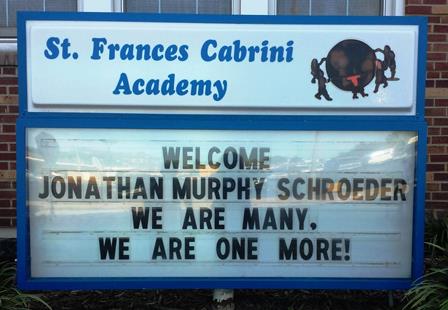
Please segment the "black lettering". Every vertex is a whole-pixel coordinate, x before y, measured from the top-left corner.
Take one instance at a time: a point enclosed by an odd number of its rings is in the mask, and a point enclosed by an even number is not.
[[[208,180],[208,199],[213,199],[213,194],[215,195],[215,199],[220,199],[220,195],[219,191],[220,187],[220,180],[217,178],[213,177],[209,177]]]
[[[293,209],[291,208],[286,209],[282,208],[280,210],[280,225],[279,225],[281,230],[285,229],[292,230],[293,228]]]
[[[339,200],[348,200],[351,194],[351,186],[350,181],[346,178],[342,178],[338,183],[338,192],[337,192]]]
[[[320,195],[321,189],[320,178],[318,178],[314,179],[316,184],[314,186],[313,183],[313,178],[308,178],[308,200],[313,200],[313,193],[315,194],[315,198],[314,200],[320,200]]]
[[[313,245],[312,241],[308,238],[305,238],[301,240],[299,250],[301,259],[305,261],[310,260],[313,254]]]
[[[296,261],[297,257],[297,240],[296,238],[292,238],[288,247],[284,238],[280,238],[279,243],[279,260],[291,260],[291,258]]]
[[[261,170],[270,168],[269,162],[270,158],[268,153],[270,152],[270,148],[266,147],[261,147],[259,153],[259,169]]]
[[[48,176],[44,176],[43,179],[43,191],[41,194],[40,192],[38,196],[40,199],[44,199],[48,197],[49,193],[49,178]]]
[[[221,207],[218,207],[214,209],[215,211],[215,229],[225,229],[224,219],[224,215],[223,214],[221,214],[225,212],[225,208]]]
[[[322,256],[324,260],[329,260],[329,256],[328,252],[329,248],[329,244],[328,240],[322,238],[318,238],[316,241],[317,253],[317,261],[322,260]]]
[[[82,180],[80,176],[77,176],[75,182],[75,178],[72,176],[68,176],[68,198],[71,199],[74,197],[77,199],[81,199],[82,197],[82,188],[81,183],[82,185]]]
[[[281,200],[285,200],[289,199],[290,195],[290,192],[288,188],[283,185],[285,184],[289,184],[290,180],[286,178],[282,178],[278,180],[277,186],[280,191],[282,191],[282,193],[278,195],[278,198]]]
[[[193,237],[186,237],[185,240],[185,259],[187,260],[191,260],[195,259],[195,252],[194,254],[195,247],[194,242],[195,244],[195,238]]]
[[[119,260],[129,260],[129,254],[127,253],[129,249],[129,244],[128,246],[129,241],[129,237],[120,237],[119,240]]]
[[[405,193],[407,189],[407,182],[403,179],[395,179],[394,182],[394,195],[393,199],[396,200],[398,200],[398,195],[400,195],[400,199],[403,201],[406,201],[406,197]]]
[[[117,188],[118,194],[118,198],[121,199],[123,198],[123,192],[125,192],[125,195],[126,199],[130,199],[130,177],[125,177],[125,184],[123,184],[123,177],[118,177],[118,183]]]
[[[304,209],[298,208],[297,207],[296,212],[299,223],[299,230],[304,230],[304,226],[306,217],[308,210],[308,208],[302,208]]]
[[[112,182],[116,181],[115,180],[115,177],[111,176],[109,177],[103,177],[103,181],[107,182],[106,183],[107,200],[108,199],[112,199]]]
[[[173,169],[178,169],[179,167],[180,151],[180,147],[175,147],[177,148],[172,147],[166,148],[168,147],[162,147],[164,162],[164,168],[167,169],[171,169],[171,164],[173,167]]]
[[[254,229],[258,230],[260,229],[260,225],[259,212],[258,208],[246,208],[244,209],[243,222],[242,229],[245,230],[250,229],[248,230],[252,230]]]
[[[342,239],[332,239],[331,242],[331,246],[332,260],[335,261],[341,261],[342,259]]]
[[[222,183],[223,198],[225,201],[228,197],[228,193],[234,191],[236,186],[235,180],[232,178],[224,177]]]
[[[132,213],[133,223],[133,228],[135,229],[139,229],[141,224],[143,230],[148,228],[149,214],[149,207],[132,207],[131,209]]]
[[[191,178],[188,177],[184,179],[182,187],[180,184],[179,178],[175,177],[173,179],[173,199],[191,199]]]
[[[53,196],[58,199],[62,198],[65,194],[66,189],[66,185],[64,180],[63,177],[59,176],[57,176],[53,178],[51,184],[51,191]],[[58,183],[59,185],[59,192],[58,189]]]
[[[243,196],[243,192],[245,194],[245,198],[243,199],[249,199],[250,197],[250,178],[246,177],[247,178],[244,178],[245,185],[243,185],[243,178],[238,178],[238,200],[241,200]]]
[[[227,258],[229,256],[230,252],[230,244],[228,240],[226,238],[222,237],[217,241],[216,248],[216,252],[219,259],[223,260]],[[224,249],[223,247],[224,245]]]
[[[100,195],[98,186],[96,180],[97,179],[93,176],[92,175],[89,179],[89,180],[86,191],[85,196],[86,199],[90,199],[91,196],[94,196],[95,199],[100,199]]]
[[[298,188],[300,183],[302,185],[306,182],[301,178],[296,178],[293,183],[292,189],[293,191],[293,195],[296,200],[301,200],[304,198],[305,194],[302,192],[299,193]]]
[[[259,200],[261,199],[261,193],[265,180],[265,178],[259,178],[261,179],[253,178],[256,194],[256,199]]]
[[[276,220],[274,214],[273,208],[269,207],[270,208],[267,208],[262,229],[265,230],[266,230],[270,227],[271,229],[276,230],[277,228]]]
[[[197,199],[202,199],[204,198],[206,193],[205,184],[206,181],[205,178],[200,178],[200,187],[199,189],[198,183],[198,179],[197,177],[193,177],[193,191],[192,193],[194,198]]]
[[[334,200],[334,194],[333,196],[334,186],[334,181],[330,178],[323,178],[322,181],[322,200],[326,200],[327,194],[330,200]]]
[[[153,252],[152,259],[155,260],[160,257],[161,258],[164,260],[168,258],[167,257],[164,245],[163,240],[161,237],[157,237],[155,243]]]
[[[152,219],[152,229],[162,229],[162,223],[160,222],[162,219],[161,214],[158,214],[162,212],[162,208],[160,207],[152,207],[152,215],[151,213]]]
[[[158,199],[163,199],[163,177],[158,177],[157,179],[154,177],[150,177],[150,198],[153,199],[154,199],[157,194],[157,196]]]
[[[169,258],[170,260],[174,258],[174,255],[176,255],[176,259],[182,259],[181,254],[182,243],[180,239],[179,238],[171,237],[173,238],[169,238]]]
[[[195,149],[195,168],[198,169],[205,169],[205,165],[200,163],[200,149],[201,148],[197,147]]]
[[[365,199],[368,201],[372,201],[376,199],[378,195],[379,191],[379,184],[377,180],[372,178],[368,178],[366,179],[365,190]],[[373,189],[373,193],[372,191]]]
[[[239,239],[235,237],[233,237],[232,240],[232,259],[244,259],[245,257],[245,238],[241,238]]]
[[[211,218],[212,220],[212,210],[211,210],[208,208],[201,207],[199,211],[200,213],[200,229],[204,229],[204,224],[206,224],[207,228],[208,229],[212,229]]]
[[[191,207],[187,207],[183,223],[182,228],[183,229],[187,229],[190,225],[192,229],[197,229],[197,226],[194,214],[193,208]]]
[[[247,259],[250,260],[257,260],[258,258],[257,249],[258,249],[257,245],[258,241],[258,239],[254,237],[250,237],[246,240],[248,240],[247,245],[248,245],[247,254]]]
[[[217,169],[219,168],[221,164],[218,162],[214,162],[213,159],[213,154],[215,153],[219,154],[220,153],[220,149],[217,147],[215,146],[211,148],[210,149],[208,153],[208,165],[209,165],[211,169]]]
[[[384,178],[386,179],[381,179],[381,200],[384,201],[390,201],[392,198],[390,194],[391,192],[391,188],[388,186],[392,183],[392,179],[388,178]]]
[[[354,178],[353,181],[353,200],[363,200],[363,198],[364,198],[362,194],[363,190],[362,184],[364,183],[364,179],[360,178]]]
[[[257,157],[258,153],[258,148],[252,148],[249,157],[247,155],[246,150],[244,147],[240,147],[239,152],[240,150],[239,157],[239,168],[242,169],[257,169],[258,159]]]
[[[134,190],[133,194],[132,199],[137,199],[140,195],[142,198],[143,199],[147,199],[147,194],[143,178],[141,177],[137,177],[135,183]]]
[[[223,158],[224,166],[228,169],[234,169],[238,162],[238,153],[236,149],[232,147],[227,147],[224,152]],[[229,159],[231,156],[231,161],[229,161]]]
[[[117,242],[117,238],[111,238],[107,237],[105,238],[101,237],[99,238],[100,258],[102,260],[108,259],[112,260],[115,259],[116,248]]]
[[[182,149],[183,165],[183,169],[193,169],[193,164],[188,163],[188,161],[191,161],[193,157],[191,156],[193,155],[189,154],[193,152],[193,148],[191,147],[183,147]]]

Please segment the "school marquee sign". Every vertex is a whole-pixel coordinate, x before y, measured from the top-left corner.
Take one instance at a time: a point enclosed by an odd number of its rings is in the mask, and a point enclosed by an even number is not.
[[[421,274],[424,184],[425,124],[422,117],[424,72],[422,68],[424,25],[422,19],[366,19],[166,16],[153,15],[21,13],[19,17],[21,116],[18,122],[18,177],[19,285],[24,288],[68,288],[211,287],[406,288]]]

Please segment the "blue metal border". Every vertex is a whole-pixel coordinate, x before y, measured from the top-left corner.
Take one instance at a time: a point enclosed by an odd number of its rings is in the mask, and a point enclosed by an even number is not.
[[[19,120],[17,125],[18,145],[18,168],[17,187],[19,212],[18,217],[18,260],[19,264],[18,284],[20,288],[34,290],[107,289],[166,288],[296,288],[319,289],[407,289],[422,275],[423,267],[424,198],[426,147],[426,124],[422,122],[398,122],[385,119],[381,122],[360,120],[356,121],[320,121],[298,122],[292,119],[252,116],[174,116],[141,115],[130,118],[114,119],[110,117],[105,119],[93,118],[81,118],[50,116],[30,118],[26,120]],[[104,128],[149,129],[240,130],[275,130],[368,131],[415,131],[418,135],[416,171],[417,183],[414,200],[414,219],[412,277],[406,279],[362,278],[202,278],[31,278],[30,271],[28,213],[26,205],[27,191],[25,161],[25,137],[27,128]]]
[[[159,22],[182,23],[218,23],[241,24],[274,24],[339,25],[413,25],[418,26],[418,51],[416,116],[388,116],[395,117],[399,120],[403,118],[408,119],[424,119],[426,64],[427,32],[427,18],[422,16],[388,17],[362,16],[292,16],[218,15],[161,14],[121,13],[95,13],[41,12],[21,12],[17,13],[18,37],[19,83],[20,96],[19,101],[19,108],[20,114],[36,115],[41,112],[27,112],[26,66],[27,62],[26,51],[26,22],[34,20],[77,21],[104,21],[127,22]],[[323,117],[320,115],[304,115],[299,117],[303,119]],[[373,115],[365,118],[381,120],[382,116]],[[344,116],[352,119],[360,116]],[[96,115],[109,114],[113,113],[96,113]],[[61,115],[65,112],[53,112]],[[114,114],[117,116],[122,114]]]
[[[414,200],[413,235],[413,250],[412,254],[413,258],[413,279],[416,281],[420,281],[424,271],[424,241],[425,209],[425,200],[426,178],[427,145],[427,127],[426,122],[422,121],[422,125],[419,127],[418,132],[417,155],[415,176],[416,182],[415,196]]]
[[[58,13],[22,12],[18,15],[19,100],[19,118],[17,122],[17,199],[18,265],[17,280],[20,288],[34,290],[110,289],[169,288],[296,288],[319,289],[407,289],[423,274],[423,255],[426,143],[426,124],[424,120],[424,101],[426,58],[426,43],[427,23],[425,17],[330,17],[262,16],[168,15],[95,13]],[[406,279],[362,278],[143,278],[32,278],[30,273],[29,230],[27,200],[26,165],[26,128],[119,128],[237,130],[321,130],[362,131],[414,131],[418,133],[416,172],[416,187],[414,201],[412,276]],[[361,25],[417,25],[419,29],[418,45],[417,92],[416,116],[324,116],[312,115],[308,116],[230,115],[155,115],[131,114],[127,115],[107,113],[98,114],[88,113],[35,113],[27,112],[26,25],[27,20],[118,21],[183,22],[206,23],[267,24],[338,24]]]
[[[29,230],[27,199],[26,164],[26,141],[25,122],[23,119],[19,118],[17,122],[16,131],[16,188],[17,230],[17,270],[16,274],[18,283],[22,283],[28,279],[30,274],[29,267],[30,267],[29,260]]]
[[[416,117],[419,119],[424,120],[425,112],[425,98],[426,76],[426,70],[427,52],[426,54],[427,46],[427,34],[428,30],[427,19],[428,18],[424,17],[419,21],[418,42],[418,52],[417,75],[417,93],[416,100],[417,98],[416,113]]]

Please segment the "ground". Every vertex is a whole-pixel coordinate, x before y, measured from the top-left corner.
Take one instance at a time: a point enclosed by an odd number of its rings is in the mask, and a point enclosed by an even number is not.
[[[166,310],[189,309],[205,310],[214,309],[212,299],[213,290],[135,290],[133,291],[93,291],[51,292],[39,293],[55,310],[88,309],[106,309],[110,310],[133,309],[149,309]],[[379,310],[383,309],[394,310],[402,309],[402,292],[393,292],[394,306],[389,308],[388,293],[383,291],[321,291],[287,290],[235,290],[234,301],[235,309],[260,309],[311,310]],[[45,309],[42,307],[33,307],[33,309]]]

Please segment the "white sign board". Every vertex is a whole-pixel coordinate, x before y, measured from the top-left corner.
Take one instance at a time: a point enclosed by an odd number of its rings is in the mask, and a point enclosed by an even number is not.
[[[28,201],[29,206],[31,277],[319,277],[358,278],[410,278],[411,274],[415,149],[415,132],[293,131],[261,131],[118,129],[50,129],[28,128],[27,133]]]
[[[319,114],[335,114],[416,115],[418,25],[362,25],[244,24],[96,21],[26,21],[26,44],[28,96],[27,108],[31,112],[111,112],[142,113],[184,113]]]

